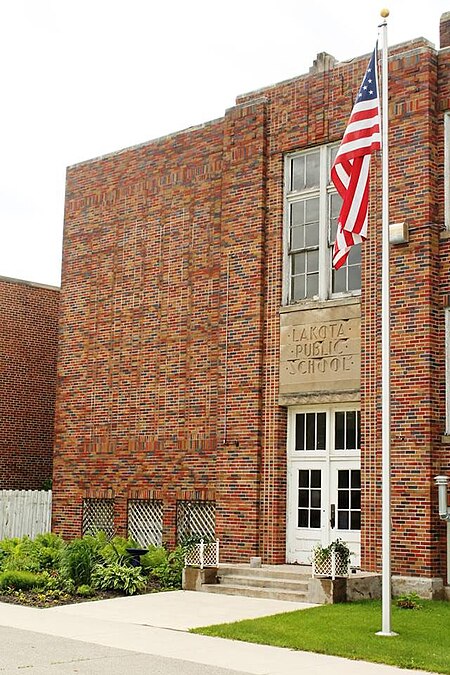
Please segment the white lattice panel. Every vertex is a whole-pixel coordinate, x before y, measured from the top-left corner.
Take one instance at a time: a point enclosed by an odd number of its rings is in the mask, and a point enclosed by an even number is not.
[[[83,512],[82,531],[83,535],[88,534],[94,534],[99,531],[104,531],[108,537],[114,537],[114,501],[111,499],[83,499]]]
[[[196,566],[201,568],[211,566],[216,567],[219,563],[219,540],[214,541],[216,542],[203,543],[203,541],[198,544],[191,545],[187,551],[185,557],[185,566]]]
[[[193,536],[204,537],[206,540],[215,538],[215,502],[209,501],[178,501],[177,506],[177,538],[180,543]]]
[[[129,500],[128,505],[128,535],[142,547],[152,546],[162,546],[163,520],[163,505],[161,501],[155,500]]]
[[[335,551],[331,551],[331,554],[325,557],[321,556],[320,553],[314,555],[313,562],[313,576],[325,576],[330,577],[333,579],[337,576],[348,576],[348,565],[338,552],[336,555]]]

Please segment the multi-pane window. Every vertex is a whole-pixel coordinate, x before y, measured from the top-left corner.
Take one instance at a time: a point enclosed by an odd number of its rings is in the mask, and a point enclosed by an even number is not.
[[[305,413],[297,413],[295,417],[295,451],[323,451],[326,447],[327,417],[325,412],[307,412]],[[361,433],[360,410],[334,411],[334,451],[345,451],[360,450],[361,442]]]
[[[322,499],[321,495],[322,489],[322,471],[313,469],[300,469],[298,472],[298,506],[297,527],[321,528],[321,513]]]
[[[361,530],[361,470],[338,470],[338,484],[337,525],[340,530]]]
[[[310,412],[308,413],[297,413],[296,418],[296,426],[295,451],[310,451],[325,450],[326,444],[326,412]]]
[[[287,252],[286,275],[288,280],[286,296],[287,302],[296,302],[305,299],[326,299],[332,295],[359,291],[361,284],[361,258],[360,245],[353,246],[346,264],[337,271],[331,270],[332,250],[336,234],[338,216],[341,206],[341,200],[330,180],[330,170],[338,145],[321,147],[286,157],[286,194]]]
[[[360,440],[360,412],[352,410],[353,411],[335,411],[335,450],[359,450],[361,445]]]

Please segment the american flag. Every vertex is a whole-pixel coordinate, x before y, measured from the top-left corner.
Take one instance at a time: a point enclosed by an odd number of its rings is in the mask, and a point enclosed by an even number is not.
[[[371,154],[381,147],[379,99],[377,81],[376,56],[377,49],[375,49],[370,60],[343,138],[331,170],[331,178],[343,201],[338,220],[337,232],[333,253],[333,265],[336,270],[344,264],[348,256],[351,246],[363,242],[367,237],[367,222],[369,187],[369,173]]]

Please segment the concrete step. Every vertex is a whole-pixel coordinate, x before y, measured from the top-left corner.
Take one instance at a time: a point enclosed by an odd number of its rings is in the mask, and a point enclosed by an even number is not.
[[[311,567],[304,565],[264,565],[259,568],[253,568],[248,565],[243,564],[241,565],[219,565],[218,572],[218,577],[224,577],[230,575],[236,575],[254,578],[259,577],[290,580],[297,579],[307,579],[311,578]]]
[[[218,573],[218,579],[220,586],[230,586],[260,588],[270,588],[279,591],[283,591],[307,592],[308,588],[308,578],[302,577],[289,579],[255,575],[254,576],[238,574],[225,574],[225,575]]]
[[[238,595],[249,597],[272,599],[282,600],[296,602],[308,602],[307,592],[285,591],[273,588],[262,587],[258,588],[253,586],[237,585],[211,584],[203,584],[202,591],[219,594]]]

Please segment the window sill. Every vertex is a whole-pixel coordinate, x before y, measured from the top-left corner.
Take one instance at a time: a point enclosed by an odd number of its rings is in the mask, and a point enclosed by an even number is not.
[[[294,311],[298,311],[329,307],[361,304],[361,295],[355,295],[351,296],[330,299],[326,300],[305,300],[290,304],[281,306],[279,310],[280,314]]]

